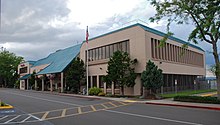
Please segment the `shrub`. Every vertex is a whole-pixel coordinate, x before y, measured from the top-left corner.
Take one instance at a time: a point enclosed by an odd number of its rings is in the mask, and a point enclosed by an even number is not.
[[[101,92],[97,95],[100,96],[105,96],[105,93],[103,92]]]
[[[1,101],[0,106],[6,106],[6,105],[3,101],[2,103]]]
[[[216,104],[220,104],[220,100],[217,99],[217,97],[207,97],[193,96],[175,96],[174,99],[174,101],[191,102],[200,103],[207,103]]]
[[[89,91],[89,95],[97,95],[103,91],[99,88],[95,87],[92,88],[90,88]]]

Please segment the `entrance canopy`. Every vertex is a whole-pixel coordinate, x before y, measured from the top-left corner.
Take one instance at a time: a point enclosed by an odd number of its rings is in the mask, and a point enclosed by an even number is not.
[[[32,74],[27,74],[25,75],[20,78],[19,79],[19,80],[23,80],[28,79],[31,75]]]

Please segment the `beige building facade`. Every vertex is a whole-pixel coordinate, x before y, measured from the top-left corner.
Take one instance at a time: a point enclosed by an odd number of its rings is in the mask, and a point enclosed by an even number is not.
[[[196,77],[204,77],[206,72],[205,67],[205,52],[200,48],[192,44],[188,44],[188,48],[183,48],[182,45],[188,43],[174,37],[169,37],[164,46],[159,48],[160,41],[165,34],[161,32],[148,27],[141,24],[135,24],[130,26],[108,33],[88,40],[89,80],[89,87],[96,86],[103,89],[105,93],[110,93],[115,94],[120,93],[119,86],[113,86],[108,88],[101,78],[106,75],[107,67],[107,63],[109,59],[113,54],[117,50],[128,52],[132,59],[137,59],[137,63],[135,66],[135,71],[138,75],[136,79],[136,83],[134,87],[130,88],[125,88],[125,95],[141,95],[142,93],[141,73],[145,70],[146,62],[149,60],[153,61],[157,66],[163,70],[164,83],[162,91],[167,92],[174,91],[176,83],[179,90],[193,89],[195,82]],[[80,51],[80,58],[86,62],[86,42],[82,44]]]

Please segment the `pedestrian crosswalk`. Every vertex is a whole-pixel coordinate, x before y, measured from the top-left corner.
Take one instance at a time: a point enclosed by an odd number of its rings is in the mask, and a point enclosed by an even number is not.
[[[99,111],[103,111],[109,109],[115,108],[127,105],[131,103],[131,102],[112,101],[111,101],[109,102],[107,102],[99,104],[90,105],[77,107],[61,109],[49,111],[38,112],[29,114],[11,115],[0,116],[0,125],[3,124],[18,124],[28,122],[41,122],[41,121],[54,119],[66,117],[78,115],[95,112]]]
[[[20,115],[12,115],[0,116],[0,124],[15,124],[27,122],[41,121],[41,119],[37,118],[38,117],[31,115],[33,114],[24,114]]]

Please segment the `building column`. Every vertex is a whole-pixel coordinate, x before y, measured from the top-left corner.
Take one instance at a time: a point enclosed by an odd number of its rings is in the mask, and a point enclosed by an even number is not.
[[[42,91],[44,91],[44,78],[42,78]]]
[[[29,87],[29,79],[27,79],[27,91]]]
[[[58,83],[55,83],[55,90],[59,89],[58,88]]]
[[[100,88],[99,81],[99,75],[97,75],[97,88]]]
[[[35,78],[35,90],[37,90],[37,80]]]
[[[62,94],[64,89],[63,88],[64,83],[63,85],[63,77],[64,75],[62,71],[61,74],[61,92]]]
[[[54,80],[50,79],[50,90],[52,93],[53,89],[53,81]]]
[[[91,76],[90,79],[91,79],[90,88],[94,87],[93,86],[93,76]]]
[[[104,83],[104,92],[106,95],[107,91],[107,86],[105,81]]]
[[[112,88],[111,86],[112,94],[113,96],[115,94],[115,90],[114,83],[112,83]]]

